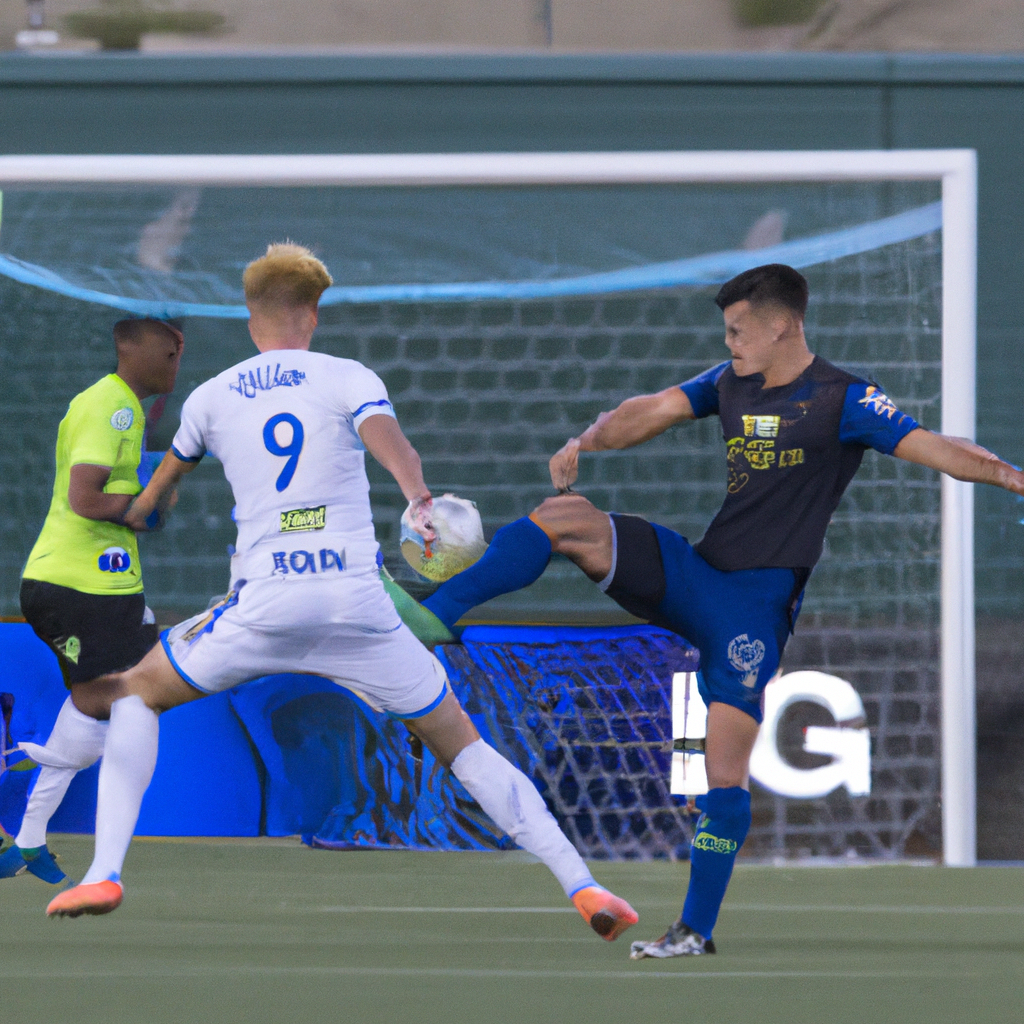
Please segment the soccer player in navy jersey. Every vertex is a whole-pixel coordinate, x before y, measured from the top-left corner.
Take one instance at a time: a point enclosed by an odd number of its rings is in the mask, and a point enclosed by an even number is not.
[[[696,800],[701,813],[692,845],[689,888],[681,916],[659,940],[632,943],[633,959],[713,953],[712,933],[736,857],[750,827],[749,760],[762,718],[762,692],[777,670],[830,519],[868,448],[941,471],[962,481],[990,483],[1024,495],[1024,474],[974,443],[931,432],[897,409],[878,386],[835,367],[809,350],[802,329],[809,293],[805,278],[789,266],[774,264],[748,270],[723,285],[714,301],[723,312],[730,359],[680,385],[622,402],[552,456],[549,467],[558,496],[547,499],[530,515],[499,530],[482,560],[445,583],[423,603],[450,629],[469,608],[532,582],[542,574],[553,551],[566,555],[628,612],[679,634],[700,651],[699,689],[708,707],[706,758],[709,792]],[[645,442],[679,423],[712,415],[720,417],[728,464],[727,493],[721,509],[698,544],[637,516],[602,512],[570,488],[577,478],[579,453],[623,449]]]

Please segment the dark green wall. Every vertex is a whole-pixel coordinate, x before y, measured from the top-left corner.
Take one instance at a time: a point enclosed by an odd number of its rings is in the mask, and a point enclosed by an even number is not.
[[[979,440],[1018,464],[1024,463],[1024,439],[1017,420],[1024,384],[1019,338],[1024,324],[1020,248],[1024,232],[1024,58],[892,55],[799,55],[738,56],[285,57],[0,56],[0,153],[281,153],[670,149],[976,148],[980,159],[979,292]],[[979,787],[982,857],[1022,857],[1020,821],[1006,821],[1006,807],[1019,803],[1024,702],[1017,693],[1024,645],[1020,623],[1024,605],[1024,510],[1009,494],[978,488],[979,728]],[[27,357],[14,332],[0,339],[0,361],[13,370]],[[19,510],[24,503],[18,476],[5,487],[5,506]],[[18,416],[18,401],[7,395],[4,414]],[[38,459],[53,449],[39,439]],[[159,551],[148,562],[157,572]]]
[[[822,54],[641,56],[266,57],[27,56],[0,56],[0,153],[98,153],[393,152],[542,150],[973,147],[980,157],[979,298],[979,439],[1011,460],[1024,463],[1024,439],[1017,427],[1018,394],[1024,381],[1017,344],[1023,321],[1019,241],[1024,235],[1024,58],[941,55]],[[1005,494],[978,491],[979,607],[995,613],[1019,613],[1024,537],[1017,508]]]

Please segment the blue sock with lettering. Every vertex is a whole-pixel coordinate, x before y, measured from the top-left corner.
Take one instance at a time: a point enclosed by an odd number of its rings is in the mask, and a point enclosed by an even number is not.
[[[705,796],[696,798],[698,806],[704,812],[700,818],[691,848],[691,870],[688,890],[682,914],[683,922],[706,939],[710,939],[731,875],[736,856],[746,837],[751,823],[751,806],[750,793],[740,787],[712,788]]]
[[[483,556],[473,565],[454,576],[439,587],[437,591],[421,603],[450,629],[470,609],[495,597],[528,586],[542,575],[551,557],[552,547],[547,534],[526,516],[498,530]]]

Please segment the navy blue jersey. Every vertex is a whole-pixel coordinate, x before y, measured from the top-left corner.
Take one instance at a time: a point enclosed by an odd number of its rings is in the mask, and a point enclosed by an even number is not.
[[[818,356],[793,383],[766,389],[762,374],[737,376],[729,360],[680,385],[698,418],[719,414],[727,450],[727,497],[696,550],[712,566],[725,572],[757,568],[787,568],[809,571],[819,559],[828,522],[869,447],[890,455],[901,439],[919,426],[911,416],[901,413],[877,386],[846,372]]]

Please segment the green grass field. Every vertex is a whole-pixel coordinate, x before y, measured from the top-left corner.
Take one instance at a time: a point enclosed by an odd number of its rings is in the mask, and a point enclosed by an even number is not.
[[[0,1016],[7,1022],[79,1024],[331,1021],[449,1024],[486,1021],[558,1022],[669,1021],[742,1024],[1007,1022],[1024,1019],[1024,871],[1008,868],[965,870],[901,866],[833,868],[739,866],[716,931],[718,956],[635,963],[628,960],[628,939],[657,937],[678,912],[688,871],[686,864],[597,863],[596,877],[635,904],[641,923],[617,943],[606,944],[584,926],[543,867],[515,854],[310,851],[291,841],[137,841],[128,857],[126,901],[110,917],[49,921],[42,912],[52,890],[31,876],[0,881]],[[58,837],[51,842],[71,874],[82,874],[92,847],[88,837]]]

